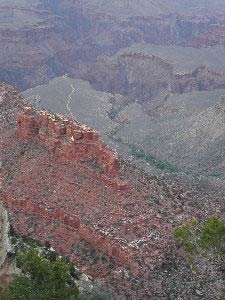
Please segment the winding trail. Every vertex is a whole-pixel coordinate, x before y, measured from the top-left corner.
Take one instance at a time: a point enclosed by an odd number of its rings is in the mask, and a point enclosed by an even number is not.
[[[66,104],[66,107],[71,117],[74,118],[74,115],[70,107],[70,102],[71,104],[72,97],[75,92],[75,89],[69,78],[65,75],[63,75],[63,78],[68,82],[69,82],[70,85],[72,90],[70,94],[68,96]]]

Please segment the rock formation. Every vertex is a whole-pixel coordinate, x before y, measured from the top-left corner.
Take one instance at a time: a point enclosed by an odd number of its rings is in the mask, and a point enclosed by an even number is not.
[[[133,101],[137,101],[143,104],[147,110],[153,110],[162,104],[170,93],[170,87],[172,86],[173,78],[173,66],[166,61],[154,55],[146,55],[142,53],[132,52],[119,54],[114,57],[103,58],[94,65],[83,71],[81,69],[81,78],[89,81],[95,89],[112,93],[118,93],[127,97]]]
[[[26,139],[32,138],[36,139],[50,151],[60,157],[60,159],[69,161],[74,160],[80,160],[84,159],[90,161],[96,161],[105,174],[117,178],[119,177],[119,162],[117,154],[107,147],[105,143],[99,140],[99,134],[94,130],[67,118],[59,115],[55,115],[42,111],[36,111],[29,107],[24,107],[22,112],[17,117],[18,128],[17,133],[22,137]]]
[[[179,74],[174,69],[173,63],[156,55],[147,54],[139,52],[130,52],[129,49],[123,52],[111,57],[102,57],[93,65],[80,71],[80,77],[85,80],[89,81],[93,87],[97,90],[123,95],[132,101],[140,103],[144,107],[147,112],[153,112],[160,108],[172,94],[181,94],[193,91],[206,91],[225,88],[225,73],[221,71],[214,71],[206,66],[195,67],[193,71],[189,71]]]
[[[0,244],[0,267],[2,270],[2,265],[3,267],[5,260],[6,262],[7,253],[11,251],[11,245],[9,239],[9,224],[8,220],[7,213],[1,201],[0,204]]]
[[[16,92],[12,87],[6,84],[2,83],[0,85],[0,125],[1,123],[0,129],[0,133],[3,128],[15,127],[16,123],[15,115],[20,112],[24,104],[24,102],[21,95]]]
[[[10,243],[9,234],[10,224],[9,224],[7,212],[1,200],[0,202],[0,286],[6,287],[5,286],[7,285],[8,281],[10,278],[10,274],[12,274],[15,269],[14,260],[14,259],[9,257],[12,250],[11,241]]]
[[[127,294],[130,299],[148,299],[151,291],[151,279],[156,269],[161,268],[167,258],[168,253],[174,250],[174,243],[171,234],[172,226],[180,224],[194,217],[202,219],[207,212],[218,214],[218,203],[212,201],[210,194],[203,197],[202,190],[200,198],[197,191],[190,190],[186,182],[181,187],[166,183],[153,176],[137,171],[128,163],[123,163],[121,178],[130,183],[128,185],[118,182],[118,159],[114,152],[110,150],[99,140],[99,136],[95,131],[81,125],[74,121],[61,116],[35,110],[30,107],[24,106],[20,96],[9,87],[1,84],[2,93],[5,88],[4,104],[0,109],[5,115],[9,114],[9,118],[4,118],[4,126],[0,127],[0,159],[2,163],[0,168],[1,188],[1,197],[9,211],[10,223],[18,234],[29,236],[38,240],[43,244],[47,241],[59,252],[66,256],[84,272],[105,284],[113,287],[118,300]],[[23,107],[22,112],[19,108],[14,111],[10,104]],[[103,175],[95,163],[95,159],[103,171]],[[163,298],[164,292],[160,290],[160,297]],[[12,122],[13,116],[17,122]],[[204,202],[204,212],[201,208]]]
[[[196,69],[190,73],[184,74],[175,74],[174,77],[174,81],[172,87],[172,92],[175,93],[184,93],[194,91],[203,91],[219,89],[224,89],[225,87],[225,73],[221,73],[217,72],[211,70],[205,66],[201,66]]]

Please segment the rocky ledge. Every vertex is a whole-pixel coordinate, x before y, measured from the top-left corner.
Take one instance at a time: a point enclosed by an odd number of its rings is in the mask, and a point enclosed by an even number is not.
[[[119,178],[119,164],[118,155],[106,146],[104,142],[99,139],[99,133],[96,131],[84,125],[81,125],[77,122],[60,115],[48,113],[44,111],[37,111],[29,107],[24,107],[22,112],[17,117],[17,125],[18,123],[17,133],[23,138],[28,139],[32,138],[37,140],[40,144],[45,146],[48,150],[56,155],[63,160],[71,161],[72,160],[79,160],[96,161],[102,171],[107,175],[112,176],[115,178]]]

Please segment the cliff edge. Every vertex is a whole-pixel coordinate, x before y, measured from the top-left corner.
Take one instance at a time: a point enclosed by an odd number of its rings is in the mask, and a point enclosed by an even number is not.
[[[119,177],[119,164],[118,155],[106,146],[106,144],[99,139],[99,133],[96,131],[73,120],[71,120],[63,116],[42,111],[36,111],[30,107],[24,107],[22,112],[17,115],[17,121],[18,127],[16,133],[24,139],[28,139],[32,138],[36,140],[42,145],[46,147],[49,151],[57,155],[60,159],[69,161],[74,160],[78,160],[95,161],[106,175],[110,176]]]

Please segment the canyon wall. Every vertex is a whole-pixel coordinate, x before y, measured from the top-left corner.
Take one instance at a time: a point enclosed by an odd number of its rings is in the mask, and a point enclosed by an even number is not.
[[[192,71],[179,73],[174,70],[174,66],[172,62],[161,58],[157,55],[141,53],[127,50],[123,52],[111,57],[104,56],[93,65],[88,68],[81,69],[78,76],[87,81],[97,90],[113,93],[117,93],[125,96],[132,101],[138,102],[144,107],[147,112],[153,111],[162,106],[169,97],[173,94],[181,94],[193,91],[206,91],[225,88],[225,73],[221,71],[216,72],[205,66],[199,66]]]
[[[35,0],[30,3],[0,4],[1,11],[0,30],[0,44],[1,48],[0,59],[0,80],[12,84],[21,90],[45,83],[51,79],[66,73],[75,77],[80,66],[85,66],[95,63],[99,55],[105,54],[110,55],[114,54],[120,49],[130,46],[135,43],[153,43],[163,45],[183,45],[192,46],[197,48],[212,45],[224,45],[224,15],[189,15],[174,13],[169,12],[152,14],[150,9],[147,15],[138,16],[135,11],[121,19],[119,14],[111,14],[98,9],[101,5],[94,6],[91,10],[92,3],[65,0],[55,2],[43,0]],[[9,14],[10,9],[13,13]]]
[[[60,223],[60,227],[61,231],[55,233],[55,240],[52,241],[52,246],[56,246],[55,250],[56,248],[62,254],[66,255],[68,251],[67,247],[61,243],[59,247],[55,241],[59,242],[61,235],[65,236],[69,233],[73,239],[73,242],[80,239],[83,239],[90,243],[96,251],[104,252],[108,255],[115,258],[118,263],[126,266],[129,262],[129,249],[127,249],[118,243],[115,239],[111,239],[105,235],[100,231],[85,225],[81,224],[80,217],[73,214],[66,214],[64,210],[59,208],[53,209],[49,209],[41,205],[35,204],[28,200],[21,201],[10,199],[5,195],[4,197],[4,201],[10,211],[14,214],[24,214],[28,219],[33,217],[37,217],[42,223],[49,222],[53,222]],[[1,249],[4,254],[0,262],[2,266],[6,258],[7,254],[11,249],[10,242],[6,238],[9,231],[3,231],[2,240],[4,243],[2,249]],[[22,230],[22,222],[18,222],[18,227]],[[3,228],[9,230],[9,225],[8,220],[4,220],[7,221],[7,227]],[[39,240],[43,242],[44,246],[44,240],[40,235]],[[25,231],[20,232],[25,234]],[[4,221],[3,225],[6,224]]]
[[[172,92],[180,94],[193,91],[207,91],[219,89],[224,89],[225,87],[225,73],[216,72],[209,69],[209,68],[205,66],[201,66],[189,73],[183,74],[175,74],[174,77],[174,81],[172,87]]]
[[[11,244],[9,238],[9,227],[10,227],[8,219],[7,212],[3,205],[2,201],[0,201],[0,271],[6,261],[8,252],[12,251],[11,250]],[[1,278],[1,273],[3,272],[0,272],[0,276]]]
[[[55,115],[42,111],[36,111],[29,107],[24,107],[22,112],[17,117],[18,128],[17,133],[24,139],[35,138],[50,151],[57,155],[60,159],[69,161],[74,160],[81,160],[96,161],[99,165],[99,166],[106,175],[118,178],[119,176],[119,162],[117,154],[107,147],[105,143],[99,140],[99,134],[95,130],[59,115]]]
[[[121,94],[127,97],[132,101],[137,101],[141,103],[149,110],[153,110],[162,104],[163,104],[166,98],[171,92],[171,88],[173,81],[173,66],[166,61],[154,55],[146,55],[142,53],[131,53],[127,52],[112,58],[104,58],[86,70],[81,71],[81,78],[90,82],[95,89],[108,92]]]
[[[28,236],[38,240],[43,244],[47,241],[58,251],[79,267],[80,270],[109,286],[113,286],[114,292],[118,300],[126,295],[130,299],[148,299],[150,295],[153,274],[167,262],[167,258],[171,251],[176,251],[172,234],[173,227],[190,220],[194,217],[202,219],[208,214],[219,214],[220,208],[218,201],[212,201],[210,186],[206,193],[205,187],[200,190],[194,189],[184,181],[182,186],[176,186],[174,178],[169,183],[149,174],[145,174],[127,162],[123,162],[121,170],[123,180],[129,181],[129,185],[115,186],[118,176],[118,159],[115,153],[102,144],[96,132],[60,115],[55,115],[42,111],[38,111],[24,105],[18,94],[9,87],[3,84],[1,90],[4,105],[0,106],[0,110],[7,116],[7,111],[10,118],[4,118],[4,122],[0,129],[1,134],[0,157],[1,199],[8,209],[10,223],[17,234]],[[97,158],[100,168],[92,165]],[[10,105],[15,105],[19,109],[14,110]],[[108,159],[107,163],[102,158],[102,154]],[[13,116],[17,121],[12,122]],[[183,179],[179,178],[180,185]],[[21,112],[20,106],[24,107]]]

